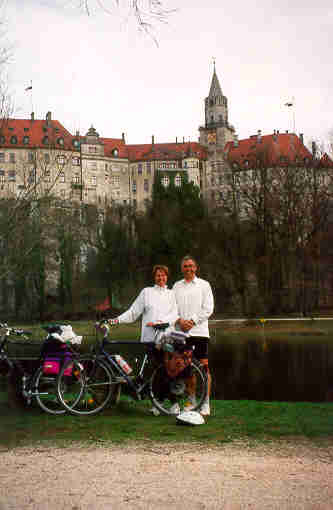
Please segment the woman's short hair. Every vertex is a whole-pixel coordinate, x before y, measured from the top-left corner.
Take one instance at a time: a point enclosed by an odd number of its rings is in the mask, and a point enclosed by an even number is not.
[[[169,268],[165,265],[154,265],[153,267],[152,274],[154,278],[155,276],[155,275],[158,270],[164,272],[168,277],[169,275]]]

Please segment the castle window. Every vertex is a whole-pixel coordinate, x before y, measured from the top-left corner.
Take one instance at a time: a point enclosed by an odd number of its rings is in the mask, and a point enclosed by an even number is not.
[[[45,170],[44,174],[44,178],[45,182],[50,182],[51,178],[50,170],[48,169],[46,170]]]
[[[65,174],[63,170],[59,172],[59,182],[64,183],[65,181]]]
[[[182,179],[180,175],[178,173],[175,178],[175,185],[176,187],[180,187],[182,183]]]
[[[76,173],[73,177],[73,183],[76,184],[80,184],[80,177],[78,173]]]
[[[30,170],[28,178],[28,183],[31,184],[35,183],[36,178],[36,174],[34,169],[33,169],[31,170]]]
[[[0,155],[0,162],[4,162],[5,160],[5,153],[1,152]]]
[[[142,163],[139,163],[138,166],[138,175],[142,175]]]
[[[18,142],[17,136],[15,135],[13,135],[10,139],[11,144],[17,144]]]
[[[97,178],[94,174],[94,176],[91,176],[91,182],[92,186],[96,186],[97,184]]]
[[[167,176],[163,176],[161,180],[162,185],[165,187],[165,188],[169,186],[169,177]]]
[[[137,189],[137,186],[136,181],[133,181],[132,184],[132,192],[135,193],[136,193]]]
[[[97,170],[97,162],[95,161],[90,161],[89,164],[90,169],[93,170]]]
[[[48,163],[46,164],[50,163],[50,157],[49,153],[45,153],[44,155],[44,159],[45,163]]]
[[[34,163],[35,157],[35,153],[33,152],[29,152],[28,155],[28,161],[32,163],[33,161]]]
[[[120,177],[118,176],[113,176],[112,179],[112,186],[116,187],[114,188],[119,188],[120,184]]]
[[[144,182],[144,191],[147,192],[149,191],[149,183],[148,179],[145,179]]]
[[[78,157],[73,157],[72,160],[72,164],[75,166],[79,166],[80,164],[80,158]]]
[[[89,153],[96,153],[97,151],[97,147],[95,146],[89,146]]]
[[[22,143],[25,145],[29,144],[30,138],[29,140],[29,136],[24,136],[22,140]]]
[[[151,174],[151,162],[147,162],[146,167],[148,176],[149,175]]]
[[[15,163],[15,153],[10,153],[9,157],[10,156],[9,160],[11,163]]]
[[[64,165],[66,163],[66,159],[65,156],[61,155],[59,155],[57,159],[57,163],[60,165]]]
[[[8,180],[12,182],[15,182],[16,180],[16,174],[15,170],[10,170],[8,173]]]

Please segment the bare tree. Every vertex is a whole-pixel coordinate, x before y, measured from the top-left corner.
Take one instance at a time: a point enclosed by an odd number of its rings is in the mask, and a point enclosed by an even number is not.
[[[275,166],[267,167],[264,160],[257,159],[250,169],[233,169],[228,185],[231,196],[238,200],[230,205],[239,220],[239,213],[243,220],[249,222],[255,235],[257,260],[256,269],[259,291],[265,301],[270,307],[281,306],[281,297],[283,290],[288,291],[288,308],[304,307],[304,303],[300,303],[300,293],[304,296],[306,281],[311,280],[311,287],[318,289],[320,285],[319,268],[320,244],[321,236],[327,227],[333,198],[333,180],[330,170],[321,167],[318,160],[292,164],[287,161]]]
[[[108,14],[114,14],[116,8],[119,10],[123,8],[127,10],[128,17],[132,17],[135,19],[138,29],[152,37],[157,45],[157,39],[154,37],[153,32],[156,24],[166,24],[171,14],[175,12],[175,9],[167,9],[165,6],[165,0],[76,0],[79,8],[84,10],[89,16],[97,9],[101,10]]]

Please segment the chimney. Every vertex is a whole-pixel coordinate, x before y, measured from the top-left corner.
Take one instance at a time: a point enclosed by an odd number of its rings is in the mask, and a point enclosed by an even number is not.
[[[75,136],[78,137],[80,136],[80,134],[79,130],[76,130]]]
[[[288,134],[288,130],[286,130],[286,134]]]
[[[303,133],[300,133],[299,138],[302,144],[304,144],[304,137]]]
[[[316,157],[317,150],[317,146],[315,141],[312,141],[312,155],[314,160]]]
[[[122,139],[123,143],[127,143],[125,141],[125,134],[123,131],[122,135]]]
[[[176,136],[176,145],[178,142],[178,138]]]
[[[260,143],[261,143],[262,139],[261,132],[261,130],[258,130],[257,135],[257,142]]]
[[[154,135],[152,135],[152,144],[153,146],[155,142],[154,138]]]
[[[31,112],[31,122],[34,122],[35,118],[34,117],[34,112]]]
[[[185,138],[183,136],[183,145],[185,142]]]
[[[278,131],[276,130],[275,129],[273,135],[273,139],[276,143],[277,139]]]
[[[51,111],[47,112],[46,117],[46,123],[48,127],[51,121],[51,112],[49,112]]]

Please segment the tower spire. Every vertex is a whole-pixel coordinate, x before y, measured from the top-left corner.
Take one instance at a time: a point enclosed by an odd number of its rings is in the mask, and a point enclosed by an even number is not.
[[[213,58],[213,75],[210,89],[208,98],[209,97],[210,98],[216,97],[223,96],[222,91],[216,72],[216,65],[215,58]]]

